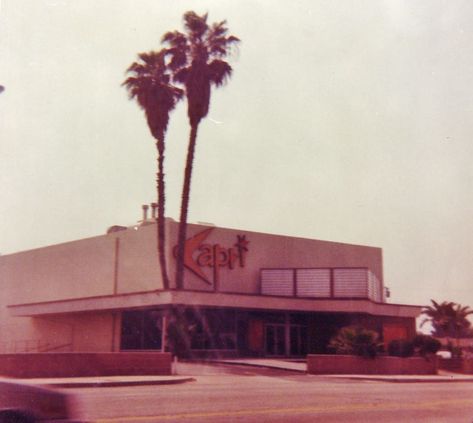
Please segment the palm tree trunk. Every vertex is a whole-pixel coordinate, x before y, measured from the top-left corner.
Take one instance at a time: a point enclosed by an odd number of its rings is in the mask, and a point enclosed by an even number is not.
[[[157,234],[158,236],[157,242],[159,262],[161,270],[162,281],[164,290],[169,289],[169,279],[167,273],[167,267],[165,251],[165,192],[164,169],[164,139],[158,139],[156,143],[158,154],[157,190],[158,198]]]
[[[191,129],[188,148],[186,163],[183,186],[179,227],[178,236],[177,252],[176,275],[176,289],[183,289],[184,263],[185,242],[186,238],[187,221],[190,193],[191,180],[195,149],[198,127],[199,123],[198,122],[191,125]]]

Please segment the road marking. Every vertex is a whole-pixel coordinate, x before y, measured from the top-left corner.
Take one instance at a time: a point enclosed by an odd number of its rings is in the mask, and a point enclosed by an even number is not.
[[[233,417],[255,415],[290,414],[319,413],[324,413],[354,411],[378,411],[418,409],[434,409],[450,405],[473,405],[473,399],[454,399],[450,400],[445,400],[429,401],[414,403],[376,403],[354,404],[327,406],[296,407],[280,408],[263,408],[226,411],[183,413],[163,415],[145,416],[131,416],[125,417],[107,418],[95,420],[98,423],[142,422],[200,418],[225,417]]]

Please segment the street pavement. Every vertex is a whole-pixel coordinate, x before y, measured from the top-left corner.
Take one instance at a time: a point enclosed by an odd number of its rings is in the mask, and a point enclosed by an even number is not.
[[[178,364],[177,369],[180,375],[193,375],[195,382],[163,386],[125,386],[110,388],[73,388],[67,390],[75,400],[74,409],[78,417],[99,423],[148,423],[166,421],[183,423],[242,422],[254,423],[269,422],[301,423],[318,422],[392,423],[401,421],[416,423],[423,422],[456,423],[473,421],[473,382],[449,383],[391,383],[375,380],[362,380],[314,375],[278,368],[222,363],[197,363],[183,362]]]
[[[391,423],[402,421],[415,423],[424,422],[473,422],[473,378],[465,375],[445,375],[418,377],[369,377],[358,375],[310,375],[305,372],[304,363],[262,359],[258,360],[225,360],[221,362],[178,362],[175,366],[176,376],[142,376],[27,380],[28,383],[67,388],[61,391],[68,393],[71,416],[74,420],[101,423],[149,423],[165,421],[184,423],[257,422],[311,423],[316,422]],[[407,381],[417,383],[386,383]],[[436,383],[453,381],[461,383]]]

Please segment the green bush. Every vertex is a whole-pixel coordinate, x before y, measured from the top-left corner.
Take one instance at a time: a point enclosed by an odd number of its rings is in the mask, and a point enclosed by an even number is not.
[[[415,351],[413,343],[409,341],[400,339],[398,340],[393,340],[389,343],[388,348],[388,353],[390,356],[405,357],[409,357],[413,355]]]
[[[440,341],[429,335],[418,334],[414,338],[412,342],[415,350],[418,354],[425,357],[426,355],[433,354],[437,353],[441,347]]]
[[[329,348],[335,351],[336,354],[348,354],[374,358],[381,349],[382,345],[378,340],[378,336],[377,332],[360,327],[350,327],[343,327],[330,341]]]

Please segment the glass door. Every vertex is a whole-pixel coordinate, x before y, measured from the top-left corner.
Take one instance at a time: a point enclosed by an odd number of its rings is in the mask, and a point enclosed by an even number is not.
[[[265,329],[265,345],[266,355],[271,356],[282,356],[286,355],[286,351],[285,332],[285,324],[266,324]]]
[[[307,327],[303,325],[290,325],[290,356],[305,356],[307,353]]]

